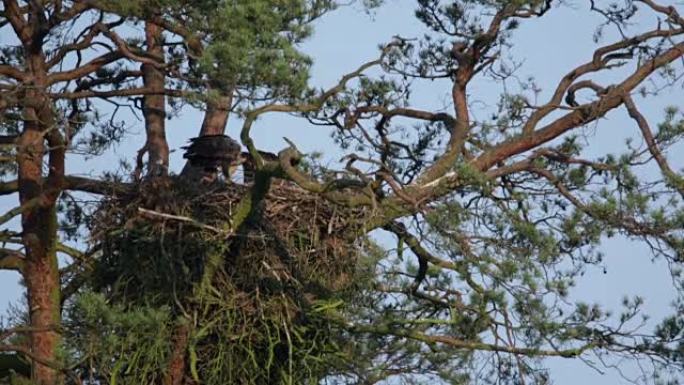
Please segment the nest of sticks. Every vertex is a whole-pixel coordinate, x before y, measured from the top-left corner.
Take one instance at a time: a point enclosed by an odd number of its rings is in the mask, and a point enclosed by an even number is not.
[[[192,285],[200,281],[209,261],[219,261],[221,273],[241,292],[270,292],[293,291],[310,299],[318,299],[343,290],[353,282],[358,255],[361,251],[358,236],[367,212],[363,209],[352,209],[334,204],[283,180],[275,180],[263,200],[253,207],[249,218],[235,229],[232,222],[241,199],[250,193],[252,186],[223,182],[205,185],[187,183],[180,177],[171,177],[140,184],[135,190],[122,195],[109,197],[99,208],[90,227],[93,240],[102,250],[100,279],[110,286],[116,279],[119,290],[130,285],[130,296],[148,289],[173,289],[175,296],[189,294]],[[120,277],[129,277],[123,283]]]
[[[358,262],[370,245],[361,234],[365,217],[370,214],[364,209],[352,209],[336,205],[285,181],[275,180],[262,200],[250,210],[251,215],[237,228],[232,222],[243,198],[252,192],[253,186],[232,183],[192,184],[178,176],[145,182],[125,194],[108,197],[97,210],[90,225],[92,240],[101,250],[91,284],[96,291],[106,293],[111,301],[142,306],[171,308],[176,315],[192,313],[201,318],[198,324],[209,325],[193,346],[197,356],[196,370],[207,384],[237,383],[252,384],[296,383],[317,383],[317,376],[340,363],[339,355],[327,357],[345,343],[334,330],[334,323],[321,311],[352,297],[366,273]],[[227,356],[236,358],[230,360],[220,359]]]

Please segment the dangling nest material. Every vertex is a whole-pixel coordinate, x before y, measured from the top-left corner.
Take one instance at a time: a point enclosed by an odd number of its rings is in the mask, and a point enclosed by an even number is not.
[[[252,188],[231,183],[211,186],[189,185],[178,177],[148,183],[125,195],[111,197],[101,205],[91,226],[94,242],[102,247],[92,284],[95,290],[106,293],[112,302],[175,309],[174,314],[196,314],[194,322],[202,328],[201,334],[194,337],[191,348],[196,357],[194,370],[205,384],[239,383],[244,384],[317,383],[322,375],[334,372],[334,367],[344,364],[343,347],[348,342],[325,314],[349,298],[346,293],[354,293],[366,272],[359,268],[358,259],[363,255],[366,244],[361,234],[368,211],[337,206],[284,181],[277,181],[241,227],[235,229],[231,222],[240,201]],[[205,283],[210,268],[216,271]],[[150,379],[144,376],[135,381],[142,383]],[[130,356],[147,357],[143,351]]]

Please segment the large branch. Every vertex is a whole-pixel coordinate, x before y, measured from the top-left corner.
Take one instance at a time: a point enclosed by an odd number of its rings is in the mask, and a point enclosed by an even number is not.
[[[59,24],[65,21],[70,20],[82,14],[93,7],[88,1],[82,0],[77,0],[73,2],[72,6],[64,10],[60,9],[56,9],[54,14],[49,18],[48,22],[51,27]]]
[[[123,53],[116,51],[114,52],[109,52],[98,57],[79,67],[72,70],[52,73],[48,78],[47,83],[50,85],[57,83],[75,80],[95,72],[99,69],[106,65],[114,62],[124,57]]]
[[[551,113],[559,108],[566,93],[576,80],[582,76],[609,68],[612,61],[622,59],[629,58],[633,55],[629,52],[620,53],[617,51],[635,48],[640,44],[655,38],[667,38],[684,33],[684,29],[677,29],[675,30],[656,30],[641,34],[632,38],[623,40],[598,48],[594,53],[591,61],[578,66],[568,73],[561,79],[549,101],[537,109],[530,117],[523,127],[523,133],[528,134],[535,130],[539,122]]]
[[[4,182],[0,182],[0,196],[5,195],[9,195],[18,192],[18,181],[16,180],[11,180],[13,181]]]
[[[189,49],[189,54],[192,56],[197,57],[201,56],[203,49],[202,40],[203,36],[199,35],[194,31],[175,21],[169,20],[160,16],[156,16],[151,19],[151,21],[168,31],[182,37]]]
[[[7,211],[4,214],[0,215],[0,224],[3,224],[11,220],[17,216],[21,214],[45,205],[48,201],[48,196],[41,195],[26,201],[22,204]]]
[[[28,46],[31,42],[31,34],[30,28],[23,16],[23,14],[16,0],[3,0],[5,15],[12,26],[17,36],[23,44],[24,46]]]
[[[83,383],[76,375],[59,363],[51,360],[45,359],[34,353],[28,346],[15,344],[0,344],[0,353],[10,352],[14,352],[19,353],[33,360],[42,365],[62,372],[66,374],[70,379],[74,383],[78,384]],[[33,331],[37,331],[34,327]]]
[[[174,20],[166,18],[160,15],[147,15],[145,18],[147,22],[151,22],[161,27],[167,31],[182,37],[189,49],[189,54],[195,58],[201,56],[203,49],[202,41],[204,37],[203,35],[197,33],[184,25],[182,20]],[[89,7],[112,13],[117,13],[117,12],[108,1],[96,0],[85,0],[88,4]]]
[[[670,20],[684,27],[684,18],[681,17],[676,7],[672,5],[666,6],[660,5],[651,0],[637,0],[637,1],[645,4],[652,9],[657,12],[667,15]]]
[[[325,198],[336,203],[350,207],[369,205],[373,202],[372,194],[354,193],[343,189],[347,187],[365,187],[357,185],[361,181],[351,180],[337,180],[326,183],[321,183],[306,174],[299,171],[296,166],[301,159],[301,153],[292,145],[279,153],[279,163],[278,165],[284,176],[296,183],[300,187],[308,191],[322,195]],[[267,166],[263,163],[261,167]]]
[[[161,94],[173,97],[183,97],[198,96],[194,93],[189,91],[169,89],[160,90],[151,88],[141,87],[137,88],[130,88],[115,90],[104,91],[88,90],[69,92],[50,93],[49,96],[54,99],[73,100],[79,99],[96,98],[125,97],[151,95],[157,95]]]
[[[0,146],[11,146],[15,145],[18,137],[17,135],[0,135]]]
[[[349,128],[356,124],[366,114],[378,114],[382,116],[381,120],[377,126],[383,126],[389,124],[394,117],[402,117],[432,122],[442,122],[446,127],[450,127],[456,124],[456,119],[448,113],[444,112],[432,112],[424,110],[402,107],[398,107],[389,109],[385,106],[373,105],[356,107],[353,111],[345,110],[338,111],[330,119],[334,119],[343,112],[345,113],[344,120],[344,124],[336,123],[339,127],[345,128]]]
[[[647,78],[657,70],[680,58],[684,55],[684,43],[679,43],[651,60],[640,65],[633,73],[620,83],[606,90],[597,101],[579,107],[541,128],[532,132],[520,134],[493,146],[478,157],[470,161],[464,166],[476,172],[488,174],[493,166],[547,143],[568,132],[603,117],[609,111],[623,104],[625,94],[629,94]],[[421,207],[415,204],[408,204],[405,196],[411,197],[410,202],[428,202],[448,194],[458,188],[462,182],[458,170],[452,170],[429,182],[421,184],[415,183],[405,187],[402,196],[394,195],[389,197],[381,202],[382,215],[375,216],[369,224],[369,228],[375,228],[382,227],[393,220],[413,213]],[[517,165],[516,170],[526,166],[525,162]]]
[[[607,215],[603,212],[599,212],[583,202],[577,196],[573,195],[570,189],[557,177],[550,171],[542,168],[531,166],[528,171],[544,178],[567,200],[580,211],[597,221],[616,229],[621,229],[634,236],[649,238],[656,238],[661,240],[674,250],[680,249],[681,242],[670,234],[660,226],[638,221],[638,220],[631,216],[618,214],[614,215]]]
[[[384,229],[393,233],[401,240],[407,244],[418,260],[419,269],[414,279],[411,289],[412,292],[416,292],[425,278],[428,270],[428,261],[434,262],[435,260],[432,254],[422,246],[420,240],[409,232],[405,225],[400,222],[392,222],[384,227]],[[446,262],[450,265],[453,265],[449,262]],[[457,266],[453,266],[454,269]]]
[[[163,55],[148,55],[143,52],[139,53],[134,52],[130,45],[115,32],[114,33],[113,28],[123,23],[124,19],[121,19],[114,22],[105,24],[100,22],[93,24],[85,30],[89,30],[82,39],[71,44],[61,46],[55,55],[48,63],[48,68],[60,63],[69,52],[82,50],[87,48],[91,45],[94,38],[101,34],[106,35],[116,46],[118,50],[109,52],[98,57],[83,65],[68,71],[54,73],[48,77],[48,84],[53,84],[78,79],[96,71],[104,66],[123,58],[157,67],[163,66],[162,59]]]
[[[127,182],[99,180],[76,176],[66,176],[64,189],[85,192],[98,195],[108,195],[125,193],[131,191],[134,185]]]
[[[635,72],[625,80],[614,87],[598,100],[567,114],[542,128],[531,133],[516,136],[497,145],[474,160],[471,164],[480,171],[486,171],[494,165],[506,159],[529,150],[550,141],[571,130],[591,122],[603,116],[609,111],[617,107],[623,103],[623,95],[632,91],[654,72],[684,55],[684,43],[679,43],[655,58],[639,66]]]
[[[161,56],[146,52],[138,49],[135,53],[131,46],[115,32],[111,30],[107,30],[103,33],[112,40],[117,47],[119,52],[125,57],[133,61],[153,66],[157,68],[164,68],[163,57],[163,52]]]
[[[467,88],[474,75],[491,63],[491,59],[486,54],[496,46],[498,37],[504,22],[511,17],[528,17],[533,14],[525,15],[516,13],[521,6],[512,2],[502,7],[492,18],[485,32],[476,36],[470,46],[464,44],[454,43],[452,47],[452,55],[458,64],[452,75],[454,79],[451,94],[456,118],[452,125],[448,127],[450,135],[445,152],[429,167],[418,177],[417,184],[429,184],[449,171],[462,153],[464,145],[470,129],[470,121]]]
[[[63,189],[66,190],[80,191],[100,195],[104,195],[119,194],[129,192],[133,188],[132,184],[123,182],[100,180],[77,176],[64,176],[64,182]],[[12,181],[4,182],[0,182],[0,196],[12,194],[18,192],[18,183],[17,179]]]
[[[8,77],[16,80],[21,82],[22,81],[26,78],[26,74],[18,69],[14,66],[6,65],[0,65],[0,75]]]

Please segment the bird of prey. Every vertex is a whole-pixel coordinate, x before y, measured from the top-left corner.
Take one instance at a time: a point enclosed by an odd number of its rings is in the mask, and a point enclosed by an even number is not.
[[[190,144],[181,148],[186,150],[183,157],[188,160],[192,167],[203,171],[205,175],[204,180],[211,182],[215,179],[217,171],[221,170],[227,180],[230,180],[232,169],[241,163],[241,145],[227,135],[206,135],[190,139]]]

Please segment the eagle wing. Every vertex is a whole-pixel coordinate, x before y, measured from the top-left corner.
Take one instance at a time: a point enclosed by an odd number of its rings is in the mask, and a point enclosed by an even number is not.
[[[190,164],[195,167],[200,167],[206,170],[215,170],[223,165],[236,163],[240,160],[241,145],[227,135],[207,135],[190,139],[190,144],[181,148],[185,150],[183,157],[189,160]]]

